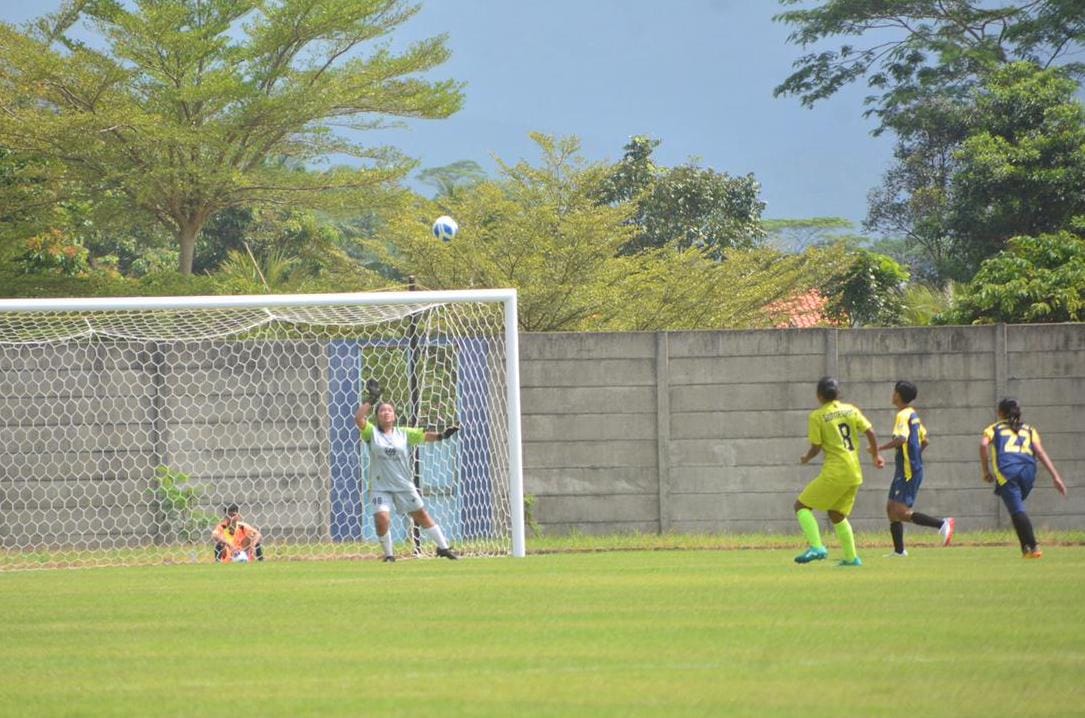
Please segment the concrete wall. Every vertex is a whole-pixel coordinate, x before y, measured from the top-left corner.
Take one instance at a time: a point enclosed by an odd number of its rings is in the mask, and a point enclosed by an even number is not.
[[[1082,528],[1085,512],[1085,324],[875,330],[804,330],[522,335],[520,351],[526,493],[536,496],[535,516],[548,533],[796,531],[791,508],[795,495],[817,470],[796,461],[806,448],[806,415],[815,406],[814,383],[825,373],[842,379],[846,399],[862,406],[882,438],[889,436],[894,412],[889,402],[893,381],[907,377],[920,385],[917,405],[932,437],[920,507],[929,513],[956,515],[964,530],[1006,526],[1000,504],[978,477],[977,442],[999,396],[1017,395],[1070,486],[1070,500],[1059,500],[1043,472],[1029,508],[1039,527]],[[0,546],[34,546],[62,539],[92,546],[122,546],[169,540],[152,497],[154,468],[161,463],[182,469],[206,487],[209,507],[240,499],[276,537],[328,535],[330,484],[327,346],[318,342],[180,348],[74,343],[3,349],[0,353]],[[884,528],[883,508],[891,470],[868,470],[854,517],[859,528]]]
[[[218,343],[203,345],[130,345],[73,342],[53,345],[6,346],[0,354],[0,547],[23,547],[55,544],[118,547],[173,541],[174,534],[155,501],[155,468],[163,464],[183,471],[201,488],[203,504],[212,509],[239,499],[260,512],[262,528],[280,537],[327,535],[329,508],[327,364],[323,343]]]
[[[535,517],[547,533],[796,531],[791,507],[796,495],[818,469],[797,463],[806,446],[806,415],[815,407],[814,386],[820,375],[833,374],[842,380],[845,399],[861,406],[883,441],[889,436],[895,412],[890,403],[893,382],[904,377],[919,384],[918,408],[932,438],[925,456],[926,478],[918,506],[927,513],[957,516],[963,530],[1009,526],[1001,504],[979,477],[978,438],[983,428],[994,420],[994,405],[1002,395],[1017,396],[1071,490],[1069,501],[1057,496],[1043,470],[1028,507],[1039,527],[1080,528],[1085,524],[1085,495],[1080,477],[1085,473],[1085,324],[904,329],[729,331],[620,334],[536,334],[521,337],[525,491],[536,497]],[[853,518],[858,529],[883,529],[886,493],[892,474],[892,453],[885,452],[891,465],[879,472],[867,463],[864,485]]]

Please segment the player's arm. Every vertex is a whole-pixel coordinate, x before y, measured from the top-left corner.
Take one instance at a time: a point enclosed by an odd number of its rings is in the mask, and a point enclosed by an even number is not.
[[[1055,488],[1064,498],[1067,494],[1066,486],[1050,458],[1039,441],[1039,437],[1036,436],[1032,445],[1033,450],[1037,458],[1047,470],[1051,474]]]
[[[451,426],[441,431],[426,431],[424,435],[424,441],[431,442],[444,440],[449,438],[459,431],[459,426]]]
[[[379,382],[375,379],[371,378],[366,382],[363,400],[356,413],[355,418],[356,423],[360,431],[364,431],[368,421],[368,416],[374,404],[379,401],[382,392]]]
[[[212,531],[212,537],[214,541],[225,544],[229,545],[231,543],[225,535],[224,530],[221,524],[217,524]]]
[[[821,446],[816,444],[811,444],[805,454],[800,459],[800,464],[806,464],[814,458],[821,450]]]
[[[885,467],[885,461],[880,452],[875,431],[871,428],[866,429],[865,433],[868,443],[869,451],[872,457],[873,462],[878,469]]]
[[[876,447],[880,450],[894,450],[902,446],[906,443],[906,438],[895,436],[883,445]]]
[[[248,534],[251,538],[250,542],[250,546],[254,547],[260,543],[262,539],[262,533],[255,527],[251,525],[246,525]]]
[[[990,439],[986,434],[981,437],[979,450],[979,454],[981,466],[982,478],[984,482],[991,483],[995,480],[990,468],[989,449]]]

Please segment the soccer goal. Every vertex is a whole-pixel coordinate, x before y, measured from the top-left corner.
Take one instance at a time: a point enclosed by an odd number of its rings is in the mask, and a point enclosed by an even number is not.
[[[469,556],[525,555],[515,289],[221,297],[34,300],[0,300],[0,569],[214,561],[211,533],[229,504],[238,504],[243,520],[260,530],[267,560],[359,558],[380,556],[368,509],[367,454],[354,421],[367,378],[379,379],[385,399],[395,403],[400,423],[438,431],[456,424],[461,430],[451,439],[415,448],[414,473],[428,510],[460,553]],[[397,554],[433,555],[406,519],[393,519]]]

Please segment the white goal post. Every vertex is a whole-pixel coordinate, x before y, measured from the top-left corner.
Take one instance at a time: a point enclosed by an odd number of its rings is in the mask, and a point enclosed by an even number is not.
[[[446,441],[426,442],[414,450],[415,477],[429,512],[458,551],[467,556],[525,555],[516,290],[508,289],[298,295],[0,300],[0,569],[215,561],[211,532],[230,504],[237,504],[243,519],[261,531],[262,555],[271,561],[380,557],[368,503],[368,451],[353,420],[368,378],[379,379],[383,399],[395,404],[399,425],[438,431],[457,425],[460,431]],[[405,519],[393,518],[393,537],[398,555],[433,556],[433,549]]]

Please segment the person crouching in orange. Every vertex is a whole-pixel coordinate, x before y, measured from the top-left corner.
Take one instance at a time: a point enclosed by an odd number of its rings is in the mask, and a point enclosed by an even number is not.
[[[260,531],[252,525],[242,521],[238,505],[231,504],[225,508],[225,518],[212,531],[212,537],[215,543],[215,561],[223,563],[237,561],[264,560]]]

